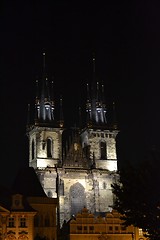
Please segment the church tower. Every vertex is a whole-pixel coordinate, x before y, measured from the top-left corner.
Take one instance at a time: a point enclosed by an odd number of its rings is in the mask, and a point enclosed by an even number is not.
[[[86,104],[87,126],[85,130],[81,133],[82,139],[82,145],[85,150],[89,153],[89,158],[92,159],[95,168],[100,169],[109,170],[107,171],[113,172],[117,171],[117,166],[116,143],[116,137],[118,133],[117,125],[115,116],[110,127],[107,121],[107,112],[105,100],[104,95],[104,84],[99,82],[96,78],[95,63],[95,56],[93,56],[93,76],[90,89],[87,83],[87,99]],[[113,117],[115,114],[115,106],[113,102]]]
[[[117,177],[116,137],[118,133],[116,122],[109,127],[107,121],[107,111],[104,96],[104,85],[96,81],[95,64],[95,57],[93,57],[93,77],[91,85],[87,84],[86,109],[86,123],[84,128],[75,128],[65,129],[63,119],[56,121],[54,112],[53,83],[50,84],[45,72],[45,53],[44,56],[43,76],[40,82],[37,81],[37,92],[35,102],[35,118],[33,124],[28,124],[27,130],[29,141],[29,165],[35,169],[44,190],[48,197],[58,198],[58,209],[60,226],[62,226],[64,221],[68,221],[73,216],[80,212],[85,206],[91,213],[98,214],[111,211],[113,203],[112,184]],[[60,109],[62,106],[62,99],[60,102]],[[62,114],[62,109],[59,110]]]
[[[55,118],[54,107],[53,82],[50,82],[47,77],[45,67],[45,53],[43,53],[43,72],[41,81],[36,80],[36,94],[34,114],[34,123],[28,123],[27,129],[29,141],[29,166],[34,168],[38,176],[42,186],[47,196],[56,198],[57,196],[56,182],[57,176],[56,168],[60,163],[62,159],[62,144],[63,122],[61,118],[58,124]]]

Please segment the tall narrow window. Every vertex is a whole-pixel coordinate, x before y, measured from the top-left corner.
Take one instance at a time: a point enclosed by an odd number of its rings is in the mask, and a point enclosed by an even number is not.
[[[25,217],[21,217],[20,220],[20,227],[26,227],[26,218]]]
[[[14,222],[15,224],[15,220],[14,217],[9,217],[8,222],[8,227],[10,227],[10,228],[15,226]]]
[[[106,184],[107,183],[103,182],[103,189],[106,189]]]
[[[32,159],[34,159],[34,140],[32,140]]]
[[[53,151],[53,143],[51,139],[49,137],[47,140],[47,156],[48,158],[52,157]]]
[[[100,145],[101,150],[100,148],[101,151],[101,159],[106,159],[106,142],[101,142]]]

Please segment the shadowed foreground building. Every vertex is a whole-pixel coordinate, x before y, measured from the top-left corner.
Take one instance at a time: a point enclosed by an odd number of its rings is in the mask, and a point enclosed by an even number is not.
[[[1,198],[0,199],[0,239],[17,240],[15,239],[24,240],[34,240],[34,216],[36,215],[37,211],[30,206],[24,197],[20,194],[13,194],[13,195]]]
[[[33,168],[29,167],[28,168],[24,168],[20,170],[16,177],[12,187],[12,192],[17,192],[23,195],[26,199],[28,203],[36,212],[34,219],[33,230],[34,228],[34,239],[38,239],[38,237],[45,240],[56,240],[57,238],[57,199],[55,198],[48,198],[45,193],[43,189]]]

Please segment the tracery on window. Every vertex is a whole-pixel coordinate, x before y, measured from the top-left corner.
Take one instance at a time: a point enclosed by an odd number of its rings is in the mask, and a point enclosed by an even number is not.
[[[71,209],[71,215],[76,215],[79,211],[80,213],[86,204],[86,201],[85,190],[83,186],[79,183],[75,183],[77,184],[72,185],[70,189],[70,193]]]

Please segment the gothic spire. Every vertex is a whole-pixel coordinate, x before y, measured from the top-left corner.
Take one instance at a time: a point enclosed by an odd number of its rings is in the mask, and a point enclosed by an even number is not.
[[[53,89],[53,81],[51,84],[49,81],[46,72],[46,55],[44,51],[43,53],[43,65],[42,78],[40,82],[36,81],[36,95],[35,110],[36,112],[35,116],[36,116],[35,120],[35,124],[38,125],[45,125],[45,126],[54,124],[55,117],[54,116],[54,108]]]
[[[95,63],[96,59],[95,58],[95,54],[93,53],[92,63],[93,65],[93,75],[91,85],[91,90],[89,93],[89,87],[87,83],[87,101],[86,105],[87,121],[87,125],[90,126],[99,127],[103,126],[107,124],[106,115],[106,106],[104,102],[104,85],[99,83],[99,81],[97,81],[96,74],[96,70]]]

